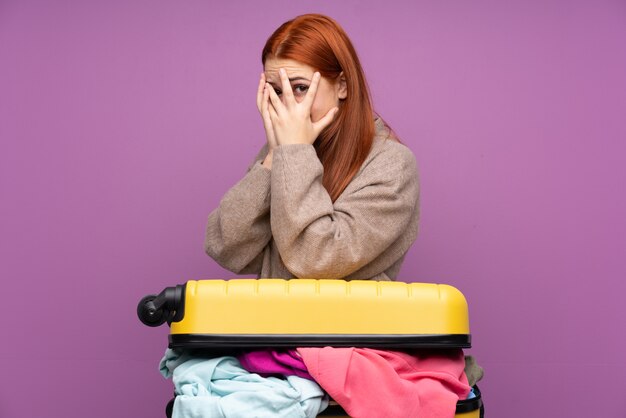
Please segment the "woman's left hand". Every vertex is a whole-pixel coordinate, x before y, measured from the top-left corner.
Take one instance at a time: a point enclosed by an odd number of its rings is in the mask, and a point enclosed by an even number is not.
[[[265,111],[269,112],[276,140],[278,145],[297,144],[313,144],[323,129],[331,123],[338,110],[337,106],[332,108],[320,120],[313,122],[311,118],[311,110],[321,76],[319,72],[315,72],[307,93],[302,101],[298,103],[295,98],[285,70],[280,68],[279,72],[282,86],[283,103],[270,84],[266,82],[265,89],[269,91],[269,102],[266,106]]]

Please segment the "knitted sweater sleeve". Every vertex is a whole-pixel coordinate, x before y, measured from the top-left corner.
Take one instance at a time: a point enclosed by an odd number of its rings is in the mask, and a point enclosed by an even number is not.
[[[204,243],[205,252],[223,267],[237,274],[259,274],[262,266],[263,250],[271,239],[270,216],[270,195],[271,171],[260,164],[268,149],[264,146],[245,176],[225,194],[217,208],[209,214]]]
[[[274,151],[271,179],[271,227],[273,236],[284,264],[297,278],[344,278],[369,263],[381,254],[405,232],[418,204],[418,189],[417,170],[414,156],[406,147],[399,145],[387,148],[369,160],[334,204],[322,183],[323,167],[312,146],[303,144],[278,146]]]

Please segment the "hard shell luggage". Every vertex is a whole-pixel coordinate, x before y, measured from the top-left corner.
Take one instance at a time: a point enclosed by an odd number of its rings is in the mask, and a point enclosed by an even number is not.
[[[185,284],[167,288],[158,295],[145,296],[140,302],[137,309],[140,320],[147,325],[156,327],[166,322],[170,325],[169,347],[201,350],[225,355],[243,350],[333,346],[338,347],[362,347],[397,350],[425,348],[431,349],[466,348],[471,347],[467,301],[462,293],[452,286],[439,284],[332,280],[234,279],[189,281]],[[484,415],[481,395],[478,387],[474,387],[475,398],[458,401],[455,417],[478,418]],[[331,404],[319,417],[347,416],[340,406]],[[168,410],[171,414],[171,401]]]

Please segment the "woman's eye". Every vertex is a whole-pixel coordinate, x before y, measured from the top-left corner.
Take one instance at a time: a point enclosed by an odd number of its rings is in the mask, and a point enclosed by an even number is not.
[[[294,93],[298,94],[302,94],[306,93],[309,87],[310,86],[304,85],[297,85],[295,86],[294,87]]]

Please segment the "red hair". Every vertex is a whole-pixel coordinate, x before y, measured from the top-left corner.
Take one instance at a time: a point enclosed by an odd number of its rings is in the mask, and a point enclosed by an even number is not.
[[[269,58],[294,60],[314,68],[324,77],[337,82],[342,72],[347,85],[347,97],[339,102],[339,110],[333,121],[319,136],[313,145],[324,168],[323,183],[333,202],[337,199],[353,178],[370,152],[375,131],[373,109],[368,88],[361,65],[353,45],[344,31],[332,18],[317,14],[305,14],[297,17],[281,25],[268,39],[262,53],[262,64]]]

